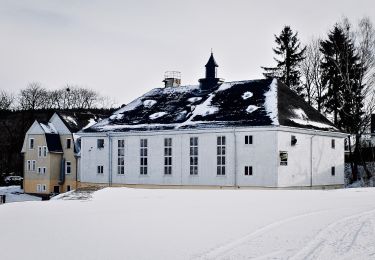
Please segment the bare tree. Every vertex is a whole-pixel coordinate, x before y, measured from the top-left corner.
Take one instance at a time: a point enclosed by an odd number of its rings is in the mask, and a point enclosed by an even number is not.
[[[28,85],[26,89],[22,90],[21,91],[19,97],[19,104],[21,109],[26,110],[32,110],[46,108],[46,104],[48,99],[47,91],[43,88],[42,88],[40,83],[34,82],[33,82]]]
[[[320,39],[312,39],[310,43],[307,46],[306,53],[306,57],[303,61],[301,65],[301,73],[303,78],[304,86],[306,94],[307,102],[311,105],[315,106],[319,112],[323,112],[322,110],[324,102],[324,96],[326,92],[326,88],[322,82],[322,71],[320,66],[320,62],[322,58],[322,54],[320,50]]]
[[[10,109],[12,105],[14,102],[14,96],[11,94],[10,94],[3,90],[1,90],[0,93],[0,110],[6,110]]]

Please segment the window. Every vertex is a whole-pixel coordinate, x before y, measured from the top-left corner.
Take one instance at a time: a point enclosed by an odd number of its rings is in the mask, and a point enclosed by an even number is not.
[[[27,160],[27,171],[31,171],[31,160]]]
[[[165,138],[164,141],[164,174],[167,175],[171,175],[172,173],[172,138]]]
[[[38,157],[42,157],[42,147],[40,146],[38,146]]]
[[[296,136],[292,135],[291,138],[291,146],[295,146],[297,142],[297,140]]]
[[[333,165],[331,168],[331,176],[335,176],[335,168]]]
[[[124,173],[124,159],[125,153],[124,155],[125,145],[124,140],[118,140],[118,160],[117,173],[123,175]]]
[[[32,171],[36,171],[36,161],[34,160],[31,161],[31,167],[32,165],[31,170]]]
[[[71,140],[72,142],[71,138],[67,138],[66,141],[66,149],[71,149]]]
[[[198,137],[191,137],[190,140],[190,175],[197,175],[198,173]]]
[[[334,149],[335,149],[335,139],[332,139],[331,142],[331,148]]]
[[[70,161],[66,161],[65,164],[65,174],[67,175],[71,174],[71,162]]]
[[[147,159],[148,147],[147,143],[147,139],[140,139],[140,174],[143,175],[147,175],[147,166],[148,164]]]
[[[97,148],[99,149],[104,148],[104,139],[97,139]]]
[[[38,174],[41,174],[42,172],[42,168],[40,167],[38,167]]]
[[[225,158],[226,160],[225,153],[225,136],[218,136],[217,139],[217,175],[225,175],[225,163],[226,165]]]
[[[37,192],[45,192],[46,190],[46,185],[44,184],[37,184]]]
[[[104,172],[104,166],[100,165],[98,165],[97,168],[97,173],[99,174],[103,174]]]
[[[249,135],[245,136],[245,144],[253,144],[253,136],[252,135]]]
[[[285,151],[281,151],[279,152],[280,160],[280,165],[285,166],[287,166],[288,162],[288,153]]]
[[[29,138],[29,149],[34,149],[34,138]]]
[[[45,176],[46,172],[46,167],[42,167],[42,174],[44,174]]]
[[[247,176],[253,175],[252,166],[245,166],[244,170],[244,174]]]
[[[43,146],[43,157],[47,157],[47,153],[48,149],[47,151],[47,146]]]

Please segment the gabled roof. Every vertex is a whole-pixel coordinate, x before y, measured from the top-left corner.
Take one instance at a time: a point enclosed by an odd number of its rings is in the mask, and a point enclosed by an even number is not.
[[[63,152],[63,151],[60,139],[59,134],[47,133],[45,134],[46,140],[46,141],[49,153],[50,152]]]
[[[198,86],[188,86],[154,89],[117,111],[113,115],[86,129],[82,132],[134,131],[165,130],[195,128],[200,128],[254,126],[279,126],[279,125],[330,131],[339,131],[334,125],[281,82],[275,79],[254,80],[227,82],[207,90],[202,89]]]

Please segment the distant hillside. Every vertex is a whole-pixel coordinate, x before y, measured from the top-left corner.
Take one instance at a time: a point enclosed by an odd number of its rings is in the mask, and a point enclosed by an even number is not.
[[[81,127],[92,118],[98,119],[99,118],[105,118],[111,115],[114,110],[104,109],[83,109],[61,110],[44,109],[42,110],[34,110],[16,111],[0,110],[0,174],[14,172],[18,175],[23,175],[23,160],[20,152],[22,148],[24,137],[26,132],[35,120],[42,121],[48,121],[51,116],[56,112],[60,112],[68,115],[72,115],[79,123],[79,127]]]

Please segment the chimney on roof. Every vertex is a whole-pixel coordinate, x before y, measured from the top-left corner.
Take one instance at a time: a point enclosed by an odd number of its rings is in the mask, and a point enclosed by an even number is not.
[[[217,67],[219,67],[214,58],[213,55],[212,51],[209,59],[206,65],[205,66],[205,78],[199,79],[201,89],[207,90],[219,85],[224,82],[224,80],[219,78],[217,78]]]
[[[179,87],[181,84],[181,72],[177,71],[168,71],[164,73],[164,78],[163,82],[164,82],[166,88],[169,87]]]

